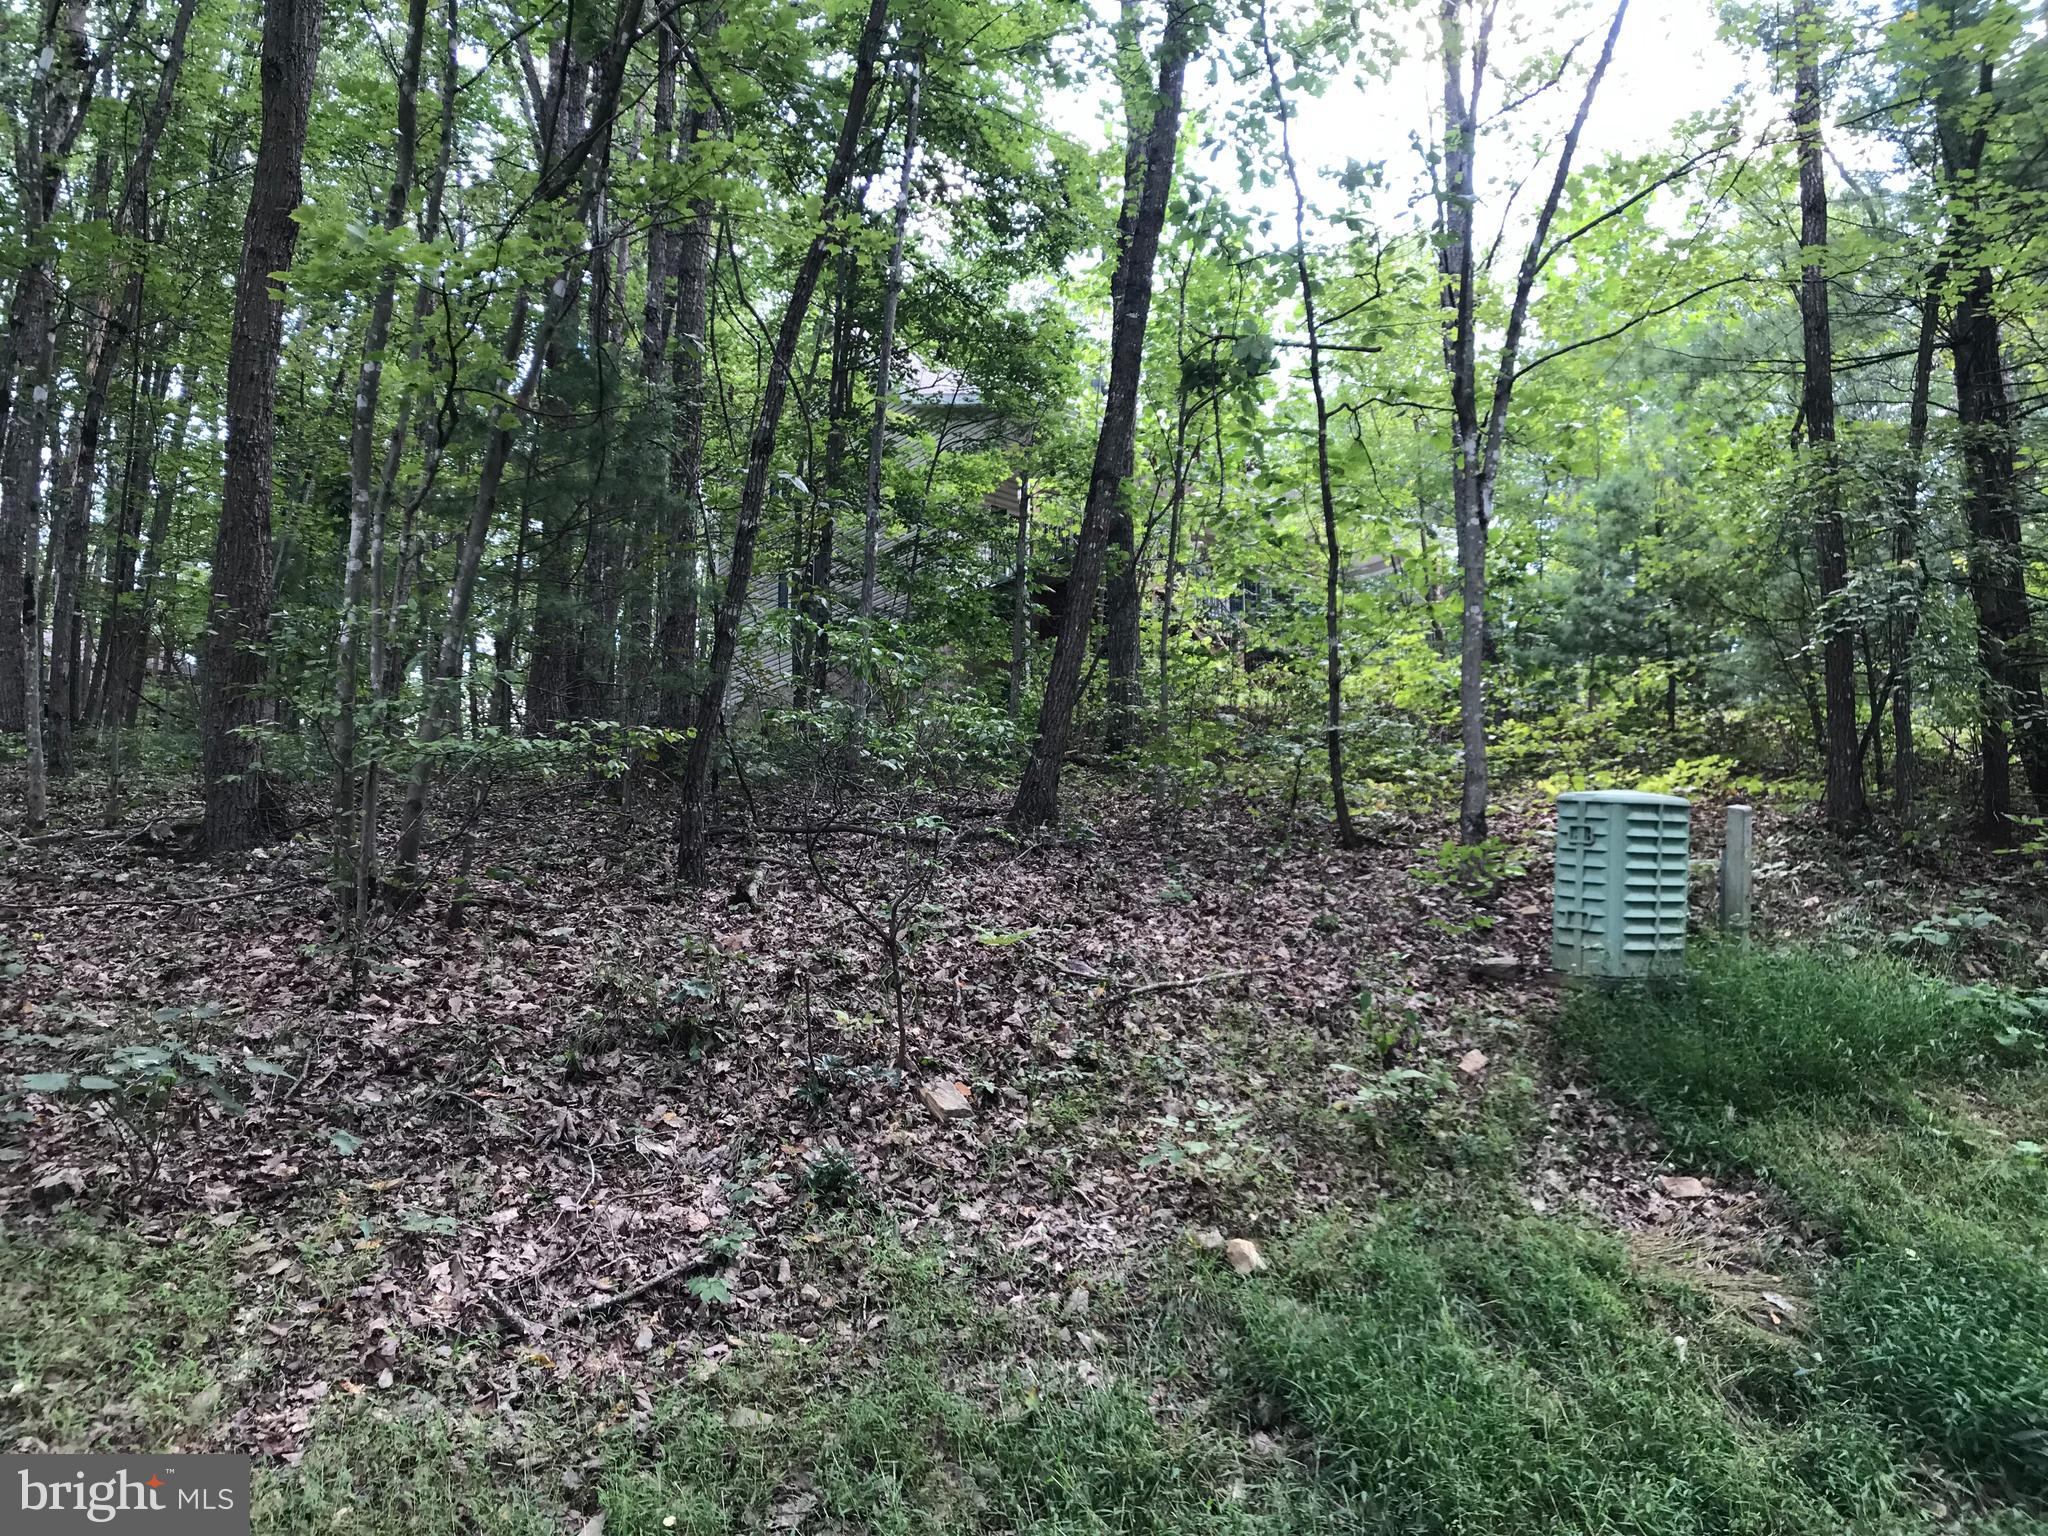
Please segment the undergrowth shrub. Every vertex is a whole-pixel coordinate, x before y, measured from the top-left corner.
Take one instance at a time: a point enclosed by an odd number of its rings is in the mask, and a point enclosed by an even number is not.
[[[1602,1075],[1625,1095],[1652,1107],[1759,1112],[1789,1101],[1843,1096],[1892,1084],[1917,1071],[1954,1067],[1989,1048],[1985,1011],[1972,1002],[1888,959],[1850,960],[1815,949],[1718,945],[1705,948],[1681,981],[1670,986],[1580,992],[1567,1007],[1562,1023],[1566,1038],[1587,1052]]]

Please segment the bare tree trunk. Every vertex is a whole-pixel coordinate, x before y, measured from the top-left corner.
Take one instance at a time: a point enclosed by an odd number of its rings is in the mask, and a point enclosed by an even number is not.
[[[1819,596],[1818,617],[1822,632],[1825,743],[1823,812],[1829,825],[1839,832],[1859,826],[1867,817],[1858,751],[1855,631],[1841,607],[1848,583],[1848,558],[1836,445],[1833,363],[1828,280],[1820,254],[1828,245],[1828,209],[1821,127],[1820,24],[1813,0],[1801,0],[1794,15],[1797,55],[1793,119],[1798,151],[1803,262],[1800,291],[1803,347],[1802,409],[1809,452],[1808,494],[1812,502],[1812,533]]]
[[[1906,452],[1893,531],[1894,581],[1910,588],[1902,599],[1895,591],[1889,635],[1894,745],[1893,798],[1896,811],[1902,819],[1913,815],[1918,787],[1918,759],[1914,739],[1914,692],[1913,659],[1921,597],[1926,587],[1917,552],[1919,505],[1934,356],[1939,338],[1940,292],[1946,281],[1945,264],[1937,263],[1923,300],[1910,403]]]
[[[1325,559],[1325,746],[1339,846],[1350,850],[1361,842],[1353,824],[1346,791],[1342,742],[1341,553],[1329,449],[1329,411],[1325,392],[1315,286],[1305,239],[1306,198],[1291,144],[1290,116],[1264,1],[1260,0],[1258,14],[1259,38],[1279,123],[1282,156],[1293,193],[1295,229],[1294,260],[1304,314],[1316,434],[1316,457]]]
[[[105,409],[118,359],[111,344],[112,304],[110,295],[102,294],[96,301],[88,326],[80,373],[86,385],[73,428],[73,439],[51,514],[51,648],[45,748],[49,774],[67,777],[72,767],[71,736],[78,711],[77,664],[78,635],[84,621],[84,594],[91,507],[99,444],[104,429]]]
[[[1980,826],[1987,835],[2004,840],[2012,831],[2011,747],[2016,741],[2037,805],[2048,805],[2048,733],[2040,673],[2031,648],[2031,616],[2027,597],[2012,406],[2004,368],[1992,270],[1981,264],[1957,304],[1952,327],[1967,522],[1971,540],[1968,561],[1969,584],[1978,613],[1979,658],[1986,681]]]
[[[1966,275],[1950,326],[1966,519],[1969,531],[1968,580],[1977,613],[1978,652],[1983,681],[1980,831],[1990,838],[2007,841],[2014,831],[2010,757],[2015,737],[2037,810],[2048,806],[2048,702],[2044,697],[2027,590],[2014,407],[2004,361],[1994,258],[1983,248],[1993,236],[1983,227],[1984,160],[1998,106],[1992,62],[1980,58],[1969,93],[1939,91],[1935,116],[1945,175],[1957,204],[1950,266]]]
[[[460,728],[462,662],[469,649],[468,625],[477,576],[493,522],[504,473],[521,423],[530,410],[558,332],[570,322],[579,298],[573,264],[563,270],[546,305],[531,359],[507,407],[497,412],[487,435],[469,521],[458,549],[455,577],[442,621],[437,652],[427,671],[425,704],[415,742],[416,752],[404,799],[391,893],[393,904],[410,903],[420,888],[419,864],[434,746]],[[641,0],[626,0],[597,71],[599,84],[588,127],[569,140],[560,120],[568,81],[562,78],[545,118],[549,126],[542,140],[542,170],[534,194],[535,202],[564,200],[593,151],[601,151],[608,136],[641,11]],[[500,350],[505,374],[514,375],[525,349],[531,297],[523,287],[516,295]],[[596,184],[586,179],[580,205],[569,211],[578,225],[588,220]]]
[[[367,919],[374,884],[374,832],[357,813],[363,799],[356,759],[359,631],[363,619],[377,471],[376,440],[385,350],[389,343],[398,279],[397,262],[386,260],[371,304],[353,403],[350,448],[350,516],[337,644],[333,863],[335,893],[351,932]],[[405,225],[418,149],[418,89],[427,28],[427,0],[408,0],[407,31],[397,79],[395,164],[384,211],[383,228],[390,235]]]
[[[671,370],[675,423],[669,470],[670,514],[667,544],[667,579],[657,644],[661,691],[658,721],[668,729],[680,731],[690,728],[699,621],[700,545],[703,530],[702,469],[705,394],[704,379],[712,256],[712,205],[700,199],[679,243],[675,329],[676,341]],[[693,143],[705,124],[693,114],[686,142]]]
[[[49,753],[49,771],[60,776],[71,771],[71,733],[83,714],[85,677],[80,655],[87,621],[85,590],[91,507],[108,397],[126,342],[139,322],[144,300],[144,271],[139,265],[130,273],[126,259],[118,253],[109,268],[105,289],[95,303],[80,373],[86,384],[67,468],[67,483],[55,515],[62,538],[55,551]],[[143,111],[136,143],[110,220],[117,240],[146,225],[146,195],[154,154],[172,106],[196,0],[182,0],[166,43],[166,57],[155,81],[155,93]],[[110,168],[103,156],[94,174],[94,202],[105,200]]]
[[[1459,839],[1468,846],[1486,839],[1489,785],[1485,696],[1487,553],[1490,519],[1508,413],[1519,374],[1520,349],[1535,281],[1558,248],[1548,244],[1550,229],[1570,175],[1578,143],[1625,19],[1628,0],[1619,0],[1573,122],[1562,143],[1551,183],[1523,257],[1509,311],[1489,406],[1482,416],[1477,376],[1477,278],[1474,234],[1476,147],[1482,121],[1479,107],[1496,4],[1484,5],[1476,30],[1468,29],[1465,0],[1441,0],[1440,17],[1445,113],[1438,237],[1446,366],[1451,386],[1453,511],[1461,576],[1461,622],[1459,702],[1463,768],[1459,821]]]
[[[726,587],[716,615],[708,672],[694,708],[695,730],[689,741],[681,779],[676,839],[678,876],[689,884],[705,881],[709,789],[713,744],[730,678],[777,437],[795,354],[823,265],[838,234],[833,227],[843,209],[887,20],[889,0],[871,0],[858,48],[842,128],[824,184],[819,227],[794,278],[769,361],[768,372],[748,448],[747,466],[726,575]]]
[[[143,348],[137,348],[115,491],[110,495],[106,523],[110,543],[107,573],[108,592],[85,718],[106,727],[118,723],[113,705],[134,596],[145,485],[150,474],[171,372],[168,351],[160,344],[146,357]]]
[[[854,256],[849,248],[841,251],[836,265],[830,357],[826,397],[827,423],[823,470],[814,504],[820,509],[808,551],[799,547],[797,620],[792,633],[798,662],[792,676],[794,706],[801,710],[825,695],[828,683],[832,568],[838,517],[842,503],[846,447],[854,394],[853,307],[856,278]],[[856,207],[864,201],[864,187],[853,196]]]
[[[205,808],[204,845],[211,855],[244,849],[267,835],[257,744],[241,733],[261,720],[260,688],[270,619],[268,597],[276,378],[282,341],[283,301],[271,289],[271,274],[290,269],[297,241],[303,155],[318,53],[322,0],[271,0],[265,9],[261,53],[261,128],[238,277],[227,376],[226,474],[213,560],[207,631],[201,660],[201,750]]]
[[[1020,717],[1023,695],[1028,685],[1031,536],[1030,478],[1028,471],[1020,476],[1014,557],[1015,577],[1011,619],[1010,652],[1006,700],[1007,713],[1013,723]]]
[[[886,276],[877,346],[874,416],[870,430],[863,524],[862,575],[858,610],[864,646],[875,608],[882,509],[881,488],[890,401],[895,331],[903,278],[903,258],[910,207],[921,106],[924,67],[921,58],[911,62],[903,148],[890,257]],[[869,709],[871,682],[869,664],[864,660],[853,669],[852,714],[856,740]]]
[[[1144,140],[1142,176],[1126,179],[1125,206],[1130,235],[1121,249],[1115,278],[1107,397],[1057,639],[1040,709],[1037,738],[1009,814],[1010,824],[1021,830],[1045,825],[1056,820],[1061,769],[1079,700],[1082,669],[1113,518],[1126,490],[1129,465],[1133,462],[1137,405],[1158,245],[1172,182],[1186,66],[1199,41],[1197,9],[1185,0],[1170,0],[1160,48],[1158,84],[1151,121]]]
[[[27,255],[16,281],[5,344],[11,363],[0,377],[0,495],[0,593],[35,588],[36,549],[41,515],[42,453],[52,411],[54,361],[55,251],[45,234],[92,97],[96,75],[90,56],[86,0],[58,0],[44,8],[38,58],[48,58],[27,104],[20,186],[22,201],[19,246]],[[40,656],[40,628],[34,645],[26,644],[22,627],[0,625],[0,730],[30,732],[34,759],[40,771]],[[34,612],[39,627],[42,597],[38,591]],[[39,702],[31,710],[27,696],[32,686]],[[31,665],[38,671],[32,682],[26,675]]]

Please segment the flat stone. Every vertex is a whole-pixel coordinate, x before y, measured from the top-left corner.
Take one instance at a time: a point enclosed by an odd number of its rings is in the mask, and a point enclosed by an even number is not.
[[[919,1098],[929,1113],[939,1120],[951,1121],[972,1117],[972,1105],[964,1085],[957,1082],[931,1080],[920,1085],[918,1090]]]
[[[1475,957],[1469,965],[1468,974],[1472,980],[1499,982],[1512,981],[1519,978],[1523,968],[1520,960],[1511,954],[1501,953],[1489,953]]]
[[[1658,1186],[1665,1195],[1676,1200],[1697,1200],[1705,1198],[1710,1191],[1698,1177],[1665,1175],[1658,1178]]]
[[[1224,1243],[1223,1252],[1226,1261],[1238,1275],[1248,1275],[1264,1271],[1267,1267],[1266,1262],[1254,1244],[1249,1239],[1233,1238]]]

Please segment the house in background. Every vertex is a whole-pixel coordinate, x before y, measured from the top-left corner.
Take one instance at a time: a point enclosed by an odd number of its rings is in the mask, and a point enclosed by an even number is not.
[[[975,454],[1028,441],[1029,427],[1000,415],[984,401],[981,391],[960,370],[934,369],[913,358],[904,378],[892,387],[894,424],[888,434],[887,451],[894,466],[929,467],[943,454]],[[791,702],[797,649],[793,608],[803,596],[802,576],[786,565],[756,574],[749,587],[741,633],[746,638],[735,665],[733,686],[740,709],[772,708]],[[903,620],[909,616],[909,594],[925,549],[921,528],[891,528],[885,504],[883,532],[878,543],[875,613],[884,619]],[[826,597],[832,623],[842,621],[858,613],[864,561],[862,517],[858,503],[837,520]],[[983,506],[1014,523],[1023,503],[1020,482],[1013,476],[983,497]],[[844,685],[843,675],[833,674],[829,681],[834,690]]]

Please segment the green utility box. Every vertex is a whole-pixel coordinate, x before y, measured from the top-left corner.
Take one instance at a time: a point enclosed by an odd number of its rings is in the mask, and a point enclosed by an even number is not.
[[[1639,978],[1676,975],[1683,971],[1689,885],[1689,801],[1679,797],[1628,791],[1569,792],[1558,799],[1553,919],[1553,966],[1563,974],[1592,978]]]

